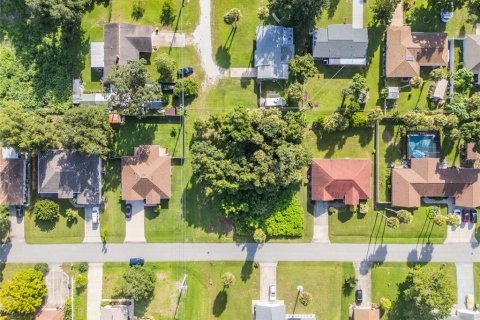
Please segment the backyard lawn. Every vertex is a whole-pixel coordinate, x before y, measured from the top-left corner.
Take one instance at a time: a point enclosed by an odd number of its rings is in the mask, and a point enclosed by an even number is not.
[[[100,218],[100,225],[102,229],[104,228],[108,230],[108,243],[123,243],[125,236],[125,202],[121,200],[121,164],[120,160],[110,160],[106,162],[104,167],[105,173],[103,177],[103,196],[105,199],[103,211]]]
[[[307,314],[316,314],[317,319],[348,319],[349,304],[354,302],[353,292],[343,294],[342,287],[345,278],[355,274],[352,263],[299,262],[279,262],[277,269],[277,293],[278,299],[285,301],[286,309],[286,313]],[[305,307],[301,303],[297,302],[297,285],[302,285],[305,291],[312,295],[312,303]]]
[[[245,319],[251,318],[251,301],[259,297],[259,270],[253,267],[253,263],[233,262],[197,262],[195,263],[147,263],[144,267],[152,270],[156,273],[157,279],[154,297],[150,302],[136,302],[135,307],[135,316],[152,316],[156,319]],[[115,297],[115,287],[123,282],[122,275],[129,265],[125,263],[106,263],[104,267],[103,298]],[[224,290],[220,280],[221,276],[224,272],[232,272],[236,278],[236,282],[231,288]],[[188,274],[187,281],[188,289],[183,297],[179,298],[178,284],[182,281],[184,274]]]
[[[328,26],[330,24],[352,24],[352,0],[336,0],[334,1],[329,1],[327,8],[323,11],[321,15],[317,20],[316,26],[319,28],[323,28]]]
[[[395,214],[386,210],[379,211],[381,213],[371,210],[365,215],[355,214],[347,210],[339,210],[338,214],[329,215],[329,236],[331,242],[342,243],[411,243],[409,244],[441,243],[445,240],[447,233],[447,226],[440,227],[436,225],[427,216],[428,206],[425,205],[412,211],[413,215],[413,220],[411,224],[400,224],[399,228],[394,230],[387,227],[382,213],[389,217]],[[447,215],[447,207],[442,205],[441,210],[442,214]]]
[[[385,297],[390,299],[394,303],[399,294],[399,284],[403,283],[405,280],[409,270],[414,265],[409,265],[406,263],[383,263],[379,265],[374,265],[371,275],[372,283],[372,302],[379,303],[381,297]],[[456,270],[454,264],[448,263],[446,267],[456,289]],[[436,268],[440,267],[441,263],[430,263],[425,267],[431,267]],[[388,315],[386,312],[382,317],[382,319],[388,319]]]
[[[78,243],[83,242],[84,236],[84,212],[83,208],[75,208],[66,200],[61,199],[56,202],[60,204],[60,218],[56,223],[50,222],[43,222],[35,219],[33,212],[34,202],[41,199],[32,196],[31,204],[27,209],[25,213],[25,238],[27,243],[32,244],[45,244]],[[79,214],[79,218],[77,222],[72,224],[68,223],[65,214],[67,209],[69,208],[77,210]]]
[[[388,164],[393,164],[397,166],[401,165],[402,156],[405,145],[401,142],[405,140],[401,139],[400,126],[396,126],[392,124],[379,125],[380,132],[379,149],[379,178],[380,192],[379,199],[382,201],[390,201],[390,191],[386,188],[390,178],[390,173],[391,169],[387,168]]]

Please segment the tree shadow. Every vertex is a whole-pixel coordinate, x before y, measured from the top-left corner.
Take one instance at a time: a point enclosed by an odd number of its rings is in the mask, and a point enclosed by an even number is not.
[[[215,60],[217,64],[218,65],[223,68],[229,68],[231,64],[231,56],[229,52],[229,49],[224,46],[219,46],[217,49],[215,56]]]
[[[161,210],[160,211],[160,206],[146,206],[144,209],[145,218],[148,220],[153,220],[160,216]]]
[[[224,311],[225,311],[228,300],[228,295],[225,289],[224,289],[218,293],[214,300],[212,312],[215,317],[217,317],[221,316]]]
[[[36,219],[35,220],[35,226],[43,232],[49,232],[56,228],[55,227],[59,219],[51,221],[47,221]]]
[[[253,271],[254,262],[254,258],[256,253],[259,246],[257,243],[245,243],[243,249],[242,247],[242,251],[246,249],[247,250],[247,254],[246,259],[243,266],[242,265],[241,274],[241,279],[243,282],[247,282],[250,278]]]
[[[344,223],[348,221],[353,217],[353,213],[352,211],[345,208],[346,209],[340,210],[338,212],[338,220],[342,223]]]
[[[443,23],[440,18],[440,10],[430,5],[427,6],[424,5],[420,6],[416,6],[410,10],[409,18],[412,29],[418,32],[444,32],[446,29],[446,23]]]
[[[328,12],[328,17],[329,19],[333,18],[334,15],[337,9],[338,3],[339,5],[339,0],[330,0],[328,5],[328,9],[327,14]]]

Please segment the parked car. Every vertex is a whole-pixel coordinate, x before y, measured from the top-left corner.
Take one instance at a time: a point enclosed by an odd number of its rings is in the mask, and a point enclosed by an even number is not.
[[[469,222],[470,218],[470,213],[468,209],[464,209],[462,212],[462,222],[467,223]]]
[[[132,215],[132,205],[129,203],[127,203],[125,208],[126,208],[125,214],[126,218],[130,219]]]
[[[192,66],[188,66],[183,68],[182,68],[177,71],[177,77],[180,78],[187,77],[193,74],[194,71]]]
[[[269,299],[272,301],[276,300],[276,285],[270,285],[269,288]]]
[[[363,300],[363,293],[362,289],[357,289],[355,292],[355,299],[358,304],[361,304]]]
[[[175,85],[175,83],[160,83],[159,85],[163,93],[173,93]]]
[[[453,212],[456,217],[457,215],[457,217],[460,223],[461,221],[462,223],[462,210],[461,210],[457,208],[455,208]]]
[[[470,210],[470,221],[473,223],[477,223],[477,210],[473,208],[471,209]]]
[[[16,206],[15,209],[16,217],[18,218],[22,218],[24,214],[23,207],[24,206]]]
[[[144,258],[140,258],[136,257],[138,258],[130,258],[129,263],[130,266],[138,265],[143,266],[144,264]]]
[[[99,222],[99,208],[97,207],[93,207],[92,210],[92,223],[94,224],[98,224]]]
[[[454,15],[453,12],[449,11],[445,12],[443,10],[440,14],[441,20],[443,23],[447,23],[453,16]]]

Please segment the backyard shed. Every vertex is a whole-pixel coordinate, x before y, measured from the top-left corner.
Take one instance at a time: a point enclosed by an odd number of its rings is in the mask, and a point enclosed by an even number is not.
[[[388,94],[387,99],[391,100],[395,100],[399,98],[399,95],[400,91],[399,87],[388,87]]]
[[[81,87],[81,83],[80,79],[74,79],[73,82],[73,104],[75,105],[79,105],[81,101],[81,95],[82,91]]]
[[[448,86],[448,81],[445,79],[439,80],[436,84],[433,96],[431,97],[435,100],[443,100],[445,96],[446,91]]]
[[[98,69],[103,69],[104,67],[104,42],[92,42],[91,44],[90,42],[91,63],[91,68]]]

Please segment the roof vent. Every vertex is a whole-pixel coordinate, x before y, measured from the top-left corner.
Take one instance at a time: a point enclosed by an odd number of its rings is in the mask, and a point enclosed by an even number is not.
[[[407,55],[406,58],[407,61],[413,62],[414,61],[414,57],[411,55]]]

